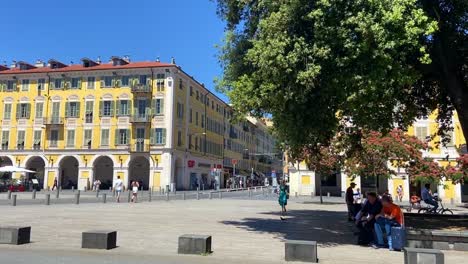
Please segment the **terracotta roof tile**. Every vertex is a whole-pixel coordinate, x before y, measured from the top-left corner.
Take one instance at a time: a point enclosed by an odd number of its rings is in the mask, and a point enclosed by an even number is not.
[[[124,65],[113,66],[113,63],[104,63],[94,66],[89,67],[85,67],[81,64],[77,64],[71,65],[65,67],[54,69],[49,68],[51,67],[45,67],[35,68],[27,70],[21,70],[18,68],[14,68],[0,71],[0,75],[13,74],[43,73],[63,72],[82,71],[106,70],[121,69],[147,68],[154,67],[165,67],[176,66],[173,64],[157,62],[131,62],[131,63]]]

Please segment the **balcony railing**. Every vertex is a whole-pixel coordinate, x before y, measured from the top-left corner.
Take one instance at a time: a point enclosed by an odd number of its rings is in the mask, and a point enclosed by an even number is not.
[[[152,90],[150,86],[145,84],[135,84],[131,86],[131,91],[134,93],[151,93]]]
[[[64,118],[62,117],[47,117],[49,118],[44,118],[43,120],[43,124],[46,125],[63,125],[64,123]]]
[[[136,114],[138,115],[134,115],[130,116],[130,123],[147,123],[151,122],[152,116],[153,115],[145,114]]]
[[[129,151],[133,153],[140,153],[149,152],[150,150],[150,144],[146,144],[142,142],[138,142],[140,143],[137,143],[130,145]]]

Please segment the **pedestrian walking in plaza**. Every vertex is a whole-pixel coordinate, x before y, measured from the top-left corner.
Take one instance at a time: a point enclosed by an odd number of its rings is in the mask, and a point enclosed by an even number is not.
[[[397,187],[397,191],[398,199],[401,203],[403,198],[404,193],[402,185],[400,185]]]
[[[284,180],[282,180],[280,184],[279,191],[279,197],[278,201],[281,207],[281,214],[280,218],[281,220],[285,220],[284,216],[285,216],[287,211],[286,208],[288,197],[288,189],[286,185]]]
[[[133,181],[131,185],[132,191],[132,195],[131,202],[135,203],[137,199],[137,196],[140,184],[139,185],[138,181]]]
[[[356,185],[353,181],[347,189],[345,195],[345,200],[347,205],[348,213],[348,221],[354,221],[355,217],[354,202],[354,189]]]
[[[54,180],[53,187],[52,186],[52,191],[53,191],[58,187],[57,184],[58,186],[57,176]]]
[[[96,187],[96,191],[100,191],[100,189],[101,181],[99,180],[97,180]]]
[[[123,182],[120,178],[120,176],[117,176],[117,180],[115,182],[114,188],[116,192],[117,198],[117,203],[120,203],[120,197],[123,187]]]

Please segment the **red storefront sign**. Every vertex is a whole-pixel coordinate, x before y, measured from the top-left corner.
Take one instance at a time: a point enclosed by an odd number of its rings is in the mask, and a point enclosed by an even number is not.
[[[188,163],[188,167],[191,168],[195,166],[195,161],[193,160],[188,160],[187,163]]]
[[[222,164],[218,164],[215,166],[219,169],[223,168],[222,167]]]

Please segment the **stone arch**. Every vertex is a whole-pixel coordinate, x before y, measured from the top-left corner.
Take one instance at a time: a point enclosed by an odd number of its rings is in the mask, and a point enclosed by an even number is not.
[[[79,158],[71,155],[69,156],[65,156],[61,158],[58,164],[59,164],[59,182],[58,184],[64,189],[71,189],[73,186],[75,189],[78,187],[79,173],[79,163],[80,165]]]
[[[47,162],[43,157],[39,156],[28,156],[24,161],[24,168],[28,169],[29,170],[35,171],[35,173],[28,173],[27,178],[26,185],[31,185],[25,187],[29,187],[32,189],[32,188],[41,189],[44,185],[45,173],[45,169]],[[38,181],[37,185],[31,181],[34,179]]]
[[[132,157],[129,163],[128,169],[129,175],[128,180],[129,178],[128,186],[130,186],[130,183],[135,180],[139,182],[140,184],[140,188],[147,189],[149,188],[150,180],[150,161],[147,157],[141,156],[134,156],[136,157]]]
[[[3,155],[5,156],[0,156],[0,167],[7,166],[12,166],[14,161],[13,157],[8,155]],[[12,175],[12,174],[7,172],[5,173],[0,173],[0,180],[4,181],[5,180],[11,179]]]
[[[95,158],[92,164],[93,164],[93,180],[99,180],[101,183],[100,189],[107,189],[112,186],[114,170],[114,163],[113,159],[108,156],[103,155]]]

